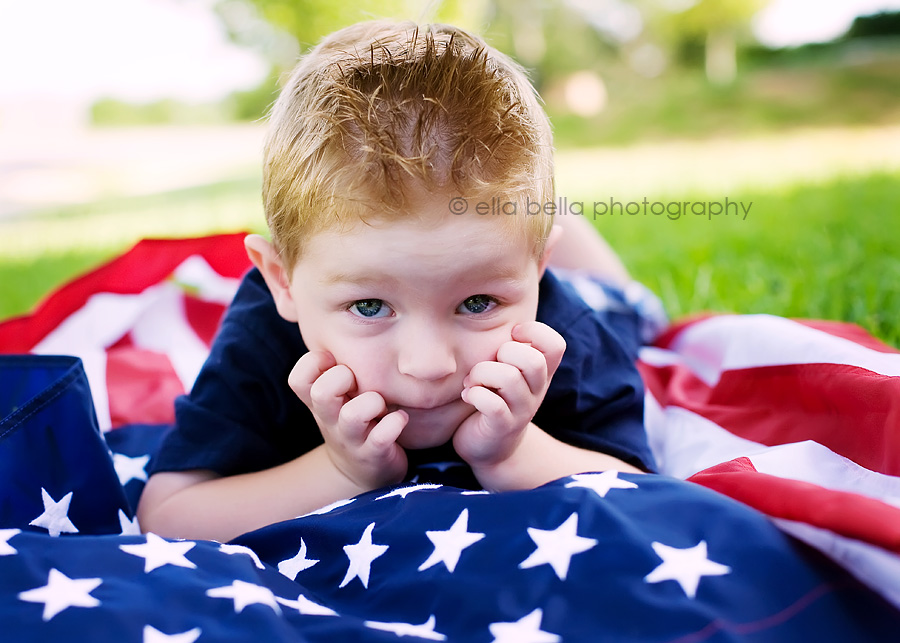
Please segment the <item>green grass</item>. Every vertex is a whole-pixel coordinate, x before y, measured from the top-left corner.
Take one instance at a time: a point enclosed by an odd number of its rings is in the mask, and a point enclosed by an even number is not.
[[[891,345],[900,347],[900,256],[897,251],[900,234],[900,175],[874,174],[865,176],[840,178],[821,184],[796,185],[770,192],[747,192],[728,196],[731,200],[752,204],[748,218],[688,216],[675,221],[653,216],[623,216],[596,220],[597,226],[623,258],[633,275],[661,295],[672,317],[705,311],[772,314],[790,317],[807,317],[855,322]]]
[[[900,182],[898,174],[871,174],[764,191],[744,191],[727,196],[732,201],[751,203],[748,219],[686,215],[677,220],[651,215],[597,217],[596,226],[618,251],[634,276],[660,294],[673,318],[703,311],[771,314],[855,322],[893,346],[900,346]],[[29,311],[49,290],[118,253],[145,236],[188,236],[222,231],[260,229],[263,221],[255,179],[164,195],[69,209],[0,224],[0,318]],[[725,197],[696,196],[679,200],[720,200]]]

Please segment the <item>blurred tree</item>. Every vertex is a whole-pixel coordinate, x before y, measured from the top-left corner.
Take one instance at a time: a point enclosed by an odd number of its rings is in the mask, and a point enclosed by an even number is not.
[[[844,37],[845,39],[869,37],[876,36],[900,36],[900,12],[882,12],[870,15],[860,16],[855,19],[847,33]]]
[[[444,22],[470,29],[484,36],[492,45],[510,54],[532,72],[532,79],[539,88],[547,81],[595,67],[598,59],[615,57],[621,44],[640,30],[640,12],[626,0],[420,0],[361,0],[353,5],[323,0],[219,0],[216,5],[217,12],[234,40],[262,51],[280,72],[290,69],[301,51],[309,49],[325,35],[354,22],[381,17],[426,22]],[[623,13],[629,17],[631,35],[623,38],[615,25],[622,22]]]
[[[690,50],[702,51],[707,78],[711,83],[723,85],[734,81],[737,71],[737,45],[739,40],[748,35],[750,19],[770,0],[637,0],[650,29],[684,58],[690,56]]]
[[[278,75],[274,68],[267,78],[257,87],[249,90],[235,92],[226,99],[225,106],[233,119],[241,121],[253,121],[261,119],[267,112],[277,98],[280,89]]]
[[[617,55],[617,46],[592,23],[590,15],[582,12],[580,6],[574,6],[569,2],[548,2],[544,0],[491,0],[488,18],[490,28],[483,34],[493,46],[509,54],[531,71],[532,81],[541,93],[555,82],[571,74],[596,67],[600,61]],[[590,1],[577,4],[587,6]]]
[[[214,6],[231,39],[239,44],[257,49],[270,61],[272,68],[268,78],[258,87],[252,90],[233,94],[225,101],[233,117],[239,120],[255,120],[263,117],[277,96],[283,75],[292,69],[299,55],[316,44],[326,35],[340,28],[361,21],[379,18],[406,19],[421,22],[444,22],[471,28],[480,33],[486,23],[491,0],[360,0],[354,4],[321,0],[218,0]]]
[[[261,49],[279,70],[291,68],[298,54],[312,47],[324,36],[340,28],[360,21],[378,18],[406,19],[424,22],[446,22],[478,30],[482,28],[489,0],[359,0],[353,3],[334,2],[330,0],[220,0],[214,7],[234,40]]]

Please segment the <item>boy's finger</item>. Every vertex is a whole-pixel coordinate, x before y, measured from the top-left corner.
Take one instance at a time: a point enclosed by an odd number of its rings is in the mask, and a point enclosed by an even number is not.
[[[344,436],[354,443],[360,443],[366,440],[367,431],[371,423],[386,411],[386,403],[381,395],[373,391],[367,391],[345,402],[339,411],[338,426]]]
[[[512,408],[513,412],[519,411],[517,401],[531,397],[532,393],[520,370],[515,365],[494,361],[485,361],[475,365],[463,381],[463,386],[469,388],[480,386],[494,391],[505,400],[507,404],[517,408]]]
[[[310,407],[310,389],[315,381],[326,371],[336,365],[336,361],[331,353],[322,351],[311,351],[300,357],[288,377],[288,383],[290,387],[306,405]]]
[[[372,428],[367,438],[367,443],[371,444],[379,452],[396,443],[402,431],[406,427],[409,418],[406,412],[401,410],[397,410],[387,414]]]
[[[317,417],[329,425],[337,422],[341,408],[347,400],[347,396],[355,389],[355,379],[352,372],[348,367],[339,364],[327,370],[317,378],[310,388],[310,402],[309,407]]]
[[[512,331],[512,340],[530,344],[545,356],[549,373],[552,378],[561,361],[566,348],[566,341],[556,330],[545,324],[536,321],[522,323],[515,326]]]
[[[497,362],[513,366],[521,372],[531,392],[536,395],[542,394],[549,380],[549,371],[546,357],[532,345],[520,342],[513,341],[502,344],[497,354]]]
[[[503,397],[496,392],[481,386],[474,386],[463,390],[462,399],[484,415],[489,425],[496,426],[503,426],[512,424],[514,420],[513,414]]]

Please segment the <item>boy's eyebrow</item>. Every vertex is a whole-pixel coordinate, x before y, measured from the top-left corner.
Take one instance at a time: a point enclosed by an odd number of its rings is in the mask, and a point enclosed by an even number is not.
[[[403,280],[392,275],[380,274],[374,275],[369,273],[335,272],[321,276],[320,283],[325,286],[332,286],[342,284],[350,284],[362,286],[396,286],[402,284]],[[485,281],[520,282],[524,277],[521,270],[512,266],[505,266],[499,267],[493,264],[489,266],[471,266],[466,268],[466,272],[480,272],[483,276],[485,272],[489,273],[484,276]]]
[[[337,272],[324,275],[320,281],[324,286],[331,286],[346,283],[363,286],[369,286],[389,284],[393,284],[399,282],[395,278],[384,275],[377,275],[343,272]]]

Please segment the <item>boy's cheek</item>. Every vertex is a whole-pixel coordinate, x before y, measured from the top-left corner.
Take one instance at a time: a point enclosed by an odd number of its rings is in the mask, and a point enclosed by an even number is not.
[[[310,352],[315,351],[325,351],[333,353],[335,352],[328,347],[328,342],[323,340],[323,335],[316,326],[317,325],[306,322],[301,318],[298,325],[303,343]]]
[[[496,362],[500,347],[504,344],[512,340],[512,329],[520,322],[516,321],[511,321],[500,328],[483,333],[473,342],[473,349],[471,354],[469,366],[467,370],[471,370],[477,363],[484,362]]]
[[[344,364],[353,372],[357,385],[356,389],[360,392],[367,391],[376,391],[384,396],[386,383],[390,381],[390,377],[383,365],[372,361],[367,360],[351,359],[350,356],[340,356],[335,355],[338,362]]]

